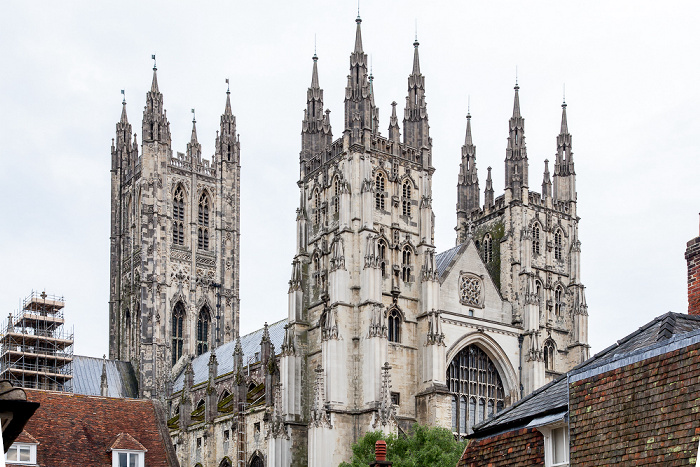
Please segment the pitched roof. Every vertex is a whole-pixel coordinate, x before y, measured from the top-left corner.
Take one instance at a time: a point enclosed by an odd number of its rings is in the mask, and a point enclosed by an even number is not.
[[[657,346],[661,343],[671,340],[676,336],[700,329],[700,316],[694,316],[670,312],[656,318],[574,368],[567,374],[563,375],[500,412],[495,416],[476,426],[474,432],[470,437],[478,439],[511,429],[525,426],[536,417],[568,410],[569,397],[567,376],[600,366],[612,361],[647,348]]]
[[[138,384],[135,372],[130,362],[113,360],[104,360],[101,358],[75,355],[73,359],[73,377],[72,384],[74,393],[78,394],[98,396],[101,395],[101,380],[103,361],[106,365],[108,392],[108,397],[134,398],[138,398]]]
[[[260,352],[260,345],[263,333],[263,329],[259,329],[240,338],[243,352],[243,364],[246,365],[257,362],[260,358],[255,356],[257,352]],[[233,371],[233,354],[235,346],[235,341],[231,341],[216,348],[215,353],[218,364],[217,376],[223,375]],[[192,366],[194,373],[194,385],[206,381],[208,377],[208,364],[211,352],[210,351],[194,358],[192,362]],[[285,327],[289,319],[284,319],[268,326],[268,332],[276,353],[279,353],[285,334]],[[176,392],[182,390],[184,378],[184,368],[176,378],[173,384],[173,391]]]
[[[140,443],[136,440],[128,433],[119,433],[109,447],[110,450],[123,450],[144,451],[148,450]]]
[[[41,403],[40,407],[26,425],[26,431],[40,443],[37,449],[37,462],[39,466],[63,467],[82,466],[100,466],[111,465],[112,454],[109,448],[118,441],[119,435],[128,435],[145,450],[145,463],[150,467],[161,467],[178,466],[165,423],[165,417],[159,402],[148,400],[96,397],[60,392],[54,392],[26,389],[28,400]]]
[[[467,242],[465,242],[450,249],[440,253],[435,256],[436,268],[439,277],[441,281],[442,281],[453,265],[456,261],[459,254],[466,248]]]
[[[15,440],[16,443],[33,444],[39,444],[38,440],[35,439],[35,438],[25,431],[22,431],[18,437]]]

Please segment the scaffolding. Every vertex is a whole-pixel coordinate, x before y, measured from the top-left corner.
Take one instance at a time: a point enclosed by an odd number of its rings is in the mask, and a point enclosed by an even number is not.
[[[63,297],[58,297],[32,291],[23,301],[21,310],[10,314],[0,340],[0,379],[7,379],[15,386],[30,388],[61,391],[72,391],[72,369],[74,336],[72,331],[64,328],[65,321],[62,311],[65,305]]]

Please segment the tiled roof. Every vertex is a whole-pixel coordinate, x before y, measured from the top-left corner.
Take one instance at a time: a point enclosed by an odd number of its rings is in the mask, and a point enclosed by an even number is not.
[[[243,361],[244,365],[255,363],[260,359],[256,357],[256,353],[260,352],[260,343],[262,339],[263,329],[258,330],[241,337],[241,344],[244,356]],[[215,353],[218,364],[217,376],[223,375],[233,371],[233,354],[235,347],[235,341],[231,341],[215,349]],[[192,366],[194,373],[194,385],[206,381],[208,377],[208,364],[211,352],[211,350],[193,359]],[[289,320],[285,319],[268,326],[268,332],[276,353],[279,353],[285,334],[285,326]],[[173,385],[173,391],[176,392],[182,389],[184,377],[184,369],[176,378]]]
[[[22,431],[18,437],[15,440],[16,443],[35,444],[39,444],[38,440],[35,439],[35,438],[25,431]]]
[[[99,358],[75,355],[73,361],[73,392],[77,394],[100,396],[101,378],[104,359]],[[106,360],[106,366],[108,389],[108,397],[134,398],[138,398],[138,384],[136,375],[130,362],[111,360]]]
[[[670,312],[658,317],[599,353],[572,369],[570,373],[577,373],[593,367],[597,367],[625,355],[656,345],[661,342],[666,341],[677,335],[700,329],[700,316],[691,316],[684,314]],[[524,426],[531,420],[537,416],[562,410],[566,410],[569,400],[567,375],[562,375],[557,379],[530,394],[490,419],[475,427],[475,433],[470,437],[479,438],[508,429]]]
[[[452,265],[456,260],[457,257],[463,250],[466,247],[467,243],[463,243],[450,249],[440,253],[436,255],[435,259],[437,272],[440,279],[442,281]]]
[[[495,467],[526,466],[544,466],[544,439],[542,434],[534,428],[523,428],[519,430],[503,433],[489,438],[470,441],[456,467],[480,467],[484,466]]]
[[[86,466],[111,466],[112,453],[108,450],[119,434],[124,433],[129,435],[146,449],[145,464],[150,467],[173,467],[178,465],[168,433],[163,412],[157,401],[133,399],[111,398],[80,395],[62,392],[52,392],[26,389],[28,400],[41,404],[24,429],[38,441],[37,460],[39,466],[63,467]]]
[[[112,450],[125,450],[142,451],[146,451],[146,448],[140,443],[136,440],[128,433],[119,433],[116,437],[113,443],[110,444],[109,449]]]

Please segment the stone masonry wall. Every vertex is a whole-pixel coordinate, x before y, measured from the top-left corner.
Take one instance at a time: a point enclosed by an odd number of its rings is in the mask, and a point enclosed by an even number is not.
[[[570,387],[570,463],[577,466],[622,465],[695,465],[700,437],[700,395],[698,391],[698,378],[700,374],[700,343],[572,383]]]

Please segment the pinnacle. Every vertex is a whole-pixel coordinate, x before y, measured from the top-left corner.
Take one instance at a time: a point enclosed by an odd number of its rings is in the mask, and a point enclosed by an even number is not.
[[[561,127],[560,134],[564,135],[569,133],[568,132],[568,126],[567,121],[566,108],[567,106],[565,102],[562,105],[562,114]]]
[[[154,65],[153,72],[153,74],[151,90],[152,93],[158,93],[159,91],[158,87],[157,74],[157,69]]]
[[[123,104],[121,116],[120,121],[120,123],[128,123],[127,115],[126,110],[126,102],[124,101],[121,103]]]
[[[192,122],[193,124],[191,139],[191,143],[193,144],[197,144],[198,143],[197,138],[196,125],[196,121],[194,118]]]
[[[413,65],[412,74],[416,75],[420,75],[419,53],[418,50],[419,43],[416,38],[413,44],[414,46],[414,58]]]
[[[354,52],[364,53],[363,52],[361,33],[361,26],[360,26],[362,21],[358,14],[358,16],[356,20],[357,25],[356,32],[356,36]]]
[[[515,88],[514,86],[515,94],[514,99],[513,118],[518,118],[521,116],[520,112],[519,95],[518,90],[519,92],[519,86],[516,82]]]
[[[232,115],[232,112],[230,98],[230,92],[228,89],[226,93],[227,94],[226,98],[225,115]]]
[[[318,58],[316,54],[314,54],[313,59],[313,70],[312,75],[311,88],[316,89],[320,88],[319,87],[318,73],[317,64]]]
[[[471,116],[469,113],[467,116],[467,123],[465,141],[465,146],[469,146],[473,145],[472,137],[471,122]]]

